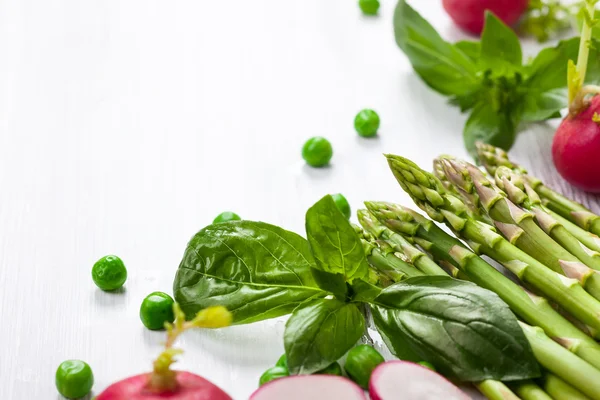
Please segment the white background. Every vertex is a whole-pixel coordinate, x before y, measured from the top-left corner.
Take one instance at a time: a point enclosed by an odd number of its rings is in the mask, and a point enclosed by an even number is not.
[[[234,210],[246,219],[263,220],[303,233],[304,211],[325,193],[343,192],[355,210],[367,198],[411,203],[388,171],[382,152],[399,153],[428,168],[433,157],[443,152],[466,157],[462,142],[463,115],[419,81],[394,41],[392,31],[393,0],[383,1],[379,18],[363,18],[354,0],[159,1],[155,0],[0,0],[0,319],[0,399],[57,399],[53,373],[60,362],[71,357],[85,360],[94,368],[96,394],[118,379],[149,370],[165,334],[146,331],[137,317],[141,299],[153,290],[171,291],[172,280],[188,239],[223,210]],[[245,399],[256,388],[259,375],[282,354],[283,319],[209,332],[190,332],[178,343],[187,351],[177,366],[204,375],[238,399]],[[551,126],[537,125],[522,132],[513,155],[535,173],[560,184],[550,162]],[[118,254],[130,270],[125,293],[106,294],[95,287],[89,274],[93,264],[101,255]],[[304,166],[299,153],[304,141],[317,134],[332,140],[335,155],[329,168],[313,169]],[[449,40],[464,38],[451,25],[438,0],[421,0],[412,2]],[[353,130],[353,116],[365,106],[377,110],[383,119],[378,139],[361,139]]]

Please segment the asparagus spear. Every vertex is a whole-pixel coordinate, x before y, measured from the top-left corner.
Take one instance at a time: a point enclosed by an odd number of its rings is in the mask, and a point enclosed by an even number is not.
[[[474,385],[490,400],[521,400],[505,384],[499,381],[491,380],[485,380]],[[368,257],[371,257],[377,253],[377,249],[373,243],[373,236],[370,230],[366,232],[355,226],[355,228],[359,233]],[[392,255],[388,253],[389,258],[382,258],[378,261],[377,270],[382,271],[395,270],[394,260]],[[435,264],[432,260],[413,246],[409,244],[412,248],[408,249],[414,255],[413,260],[417,261],[426,259]],[[389,230],[374,220],[369,220],[368,223],[369,228],[381,228],[380,230]],[[362,215],[362,221],[367,221],[366,218],[371,217],[367,210],[361,210],[358,215]],[[390,236],[405,243],[409,242],[399,235],[390,231]],[[438,270],[430,269],[428,275],[439,275]],[[386,246],[388,242],[380,240],[375,243],[380,246]],[[414,267],[408,265],[407,268],[412,268],[414,273],[418,275],[423,275]],[[407,275],[401,274],[396,275],[397,281],[404,279]],[[436,265],[442,275],[447,274]],[[532,400],[547,400],[544,398],[532,398]],[[389,265],[384,265],[389,262]]]
[[[490,400],[517,400],[519,399],[503,382],[489,380],[476,383],[476,387]],[[545,392],[532,382],[520,382],[514,385],[515,389],[521,394],[524,400],[546,400],[551,399]],[[359,212],[361,222],[366,222],[365,224],[371,229],[378,226],[371,220],[368,212],[363,210]],[[535,342],[530,343],[539,347],[542,354],[545,346]],[[581,380],[592,387],[594,386],[584,379]],[[580,365],[588,365],[583,360]],[[590,366],[588,367],[593,370],[594,368]],[[566,378],[569,378],[568,373]],[[573,357],[577,360],[579,358]]]
[[[393,249],[401,254],[405,257],[405,261],[413,265],[419,270],[427,275],[446,275],[446,272],[440,267],[424,253],[415,247],[404,237],[392,231],[383,225],[366,210],[359,210],[357,213],[359,221],[365,230],[372,235],[377,238],[383,239],[387,243],[392,246]]]
[[[524,323],[519,322],[528,340],[539,363],[545,368],[592,399],[596,400],[600,400],[600,371],[560,346],[549,338],[540,327],[532,327]]]
[[[542,386],[547,393],[551,395],[554,400],[589,400],[590,398],[583,394],[578,390],[561,379],[555,375],[548,373],[546,373],[542,379]]]
[[[484,380],[486,381],[479,382],[475,384],[478,390],[490,400],[521,400],[516,394],[503,383],[499,381],[491,380]]]
[[[424,274],[393,254],[393,249],[385,243],[380,243],[379,247],[363,238],[362,241],[367,259],[371,267],[381,274],[395,282],[398,282],[407,278],[417,276],[423,276]]]
[[[532,381],[529,380],[527,381],[511,384],[509,385],[516,394],[523,400],[554,400],[545,391]]]
[[[494,175],[497,167],[504,166],[523,176],[523,178],[539,195],[548,208],[596,235],[600,235],[600,217],[581,204],[569,199],[557,192],[544,185],[542,181],[529,175],[525,169],[510,161],[507,153],[503,150],[487,144],[477,142],[476,146],[479,159],[490,174]]]
[[[409,193],[417,205],[427,212],[429,216],[438,221],[445,222],[458,234],[468,240],[481,245],[481,251],[500,262],[525,282],[529,284],[563,307],[567,311],[590,327],[591,332],[597,336],[600,332],[600,303],[586,292],[577,280],[565,277],[551,270],[506,240],[487,225],[473,219],[460,199],[448,193],[434,176],[422,170],[410,161],[398,156],[388,155],[388,162],[396,178],[405,191]]]
[[[506,196],[502,191],[489,181],[477,167],[463,161],[445,159],[441,161],[447,178],[461,191],[466,192],[475,191],[479,200],[479,208],[484,210],[494,221],[499,230],[514,244],[519,248],[545,265],[570,278],[578,279],[585,289],[596,298],[600,300],[600,275],[595,273],[590,267],[600,268],[600,259],[594,259],[593,254],[587,253],[581,243],[563,228],[544,219],[544,213],[538,211],[538,221],[559,237],[560,244],[545,232],[536,224],[533,213],[525,212]],[[561,246],[563,243],[583,257],[583,261]],[[525,192],[518,193],[512,192],[518,200],[522,200]],[[511,189],[510,183],[506,181],[507,189]],[[496,171],[503,171],[499,167]]]
[[[509,305],[512,311],[526,322],[540,327],[554,340],[583,359],[600,369],[600,345],[553,309],[546,299],[530,293],[505,276],[481,258],[467,249],[461,242],[441,229],[430,220],[411,210],[391,203],[375,202],[366,202],[367,207],[374,216],[390,229],[400,234],[407,236],[432,255],[439,264],[446,263],[456,268],[455,272],[460,272],[452,275],[463,279],[465,274],[469,279],[478,285],[494,292]]]
[[[496,168],[495,181],[499,188],[503,190],[514,203],[534,212],[540,226],[553,238],[592,268],[597,269],[597,263],[600,262],[600,238],[596,235],[582,228],[545,207],[536,192],[532,189],[530,185],[524,181],[520,175],[516,174],[511,170],[505,167]],[[585,261],[592,257],[591,265]],[[575,238],[579,243],[572,243]]]

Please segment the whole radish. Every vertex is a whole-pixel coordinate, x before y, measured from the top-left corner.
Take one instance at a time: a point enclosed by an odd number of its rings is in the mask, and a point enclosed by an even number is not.
[[[584,86],[589,50],[588,44],[591,37],[592,25],[596,22],[593,18],[595,0],[586,0],[586,7],[584,11],[588,14],[582,29],[578,60],[576,66],[570,59],[568,71],[569,101],[569,112],[562,122],[557,130],[553,140],[552,151],[554,164],[563,178],[573,185],[589,192],[600,192],[600,97],[596,96],[600,93],[600,86]]]
[[[553,140],[552,151],[555,166],[563,178],[573,185],[589,192],[600,192],[600,121],[597,116],[600,115],[600,96],[594,96],[585,109],[571,117],[567,116],[562,122],[557,130]]]
[[[233,400],[224,391],[201,376],[189,372],[172,370],[171,366],[175,361],[175,356],[181,354],[182,350],[171,348],[175,340],[182,332],[192,328],[217,328],[226,326],[231,323],[231,314],[223,307],[210,307],[203,310],[191,321],[185,323],[185,316],[176,302],[173,308],[176,318],[174,325],[166,324],[168,335],[165,351],[154,361],[153,371],[130,377],[113,384],[95,398],[98,400],[157,400],[161,399],[182,400]]]
[[[452,19],[459,27],[465,31],[476,35],[480,35],[484,27],[485,15],[486,9],[492,12],[507,25],[514,25],[524,13],[527,9],[529,0],[443,0],[443,5],[446,11]]]

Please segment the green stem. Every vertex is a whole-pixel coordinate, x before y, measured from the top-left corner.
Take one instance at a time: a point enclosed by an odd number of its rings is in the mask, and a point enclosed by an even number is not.
[[[397,282],[410,277],[423,276],[424,274],[409,264],[403,261],[390,252],[385,252],[375,247],[367,258],[370,264],[378,271],[396,282]]]
[[[555,400],[589,400],[590,398],[579,391],[555,375],[550,373],[546,373],[542,379],[542,386],[547,393]]]
[[[584,85],[587,68],[589,52],[589,44],[592,33],[592,28],[591,21],[594,17],[595,10],[594,10],[596,1],[592,0],[586,0],[586,6],[585,11],[587,15],[585,19],[582,28],[577,63],[576,65],[579,85],[571,90],[571,86],[575,83],[570,80],[568,81],[570,98],[569,99],[569,103],[573,103],[574,97],[572,93],[576,93],[580,91],[583,84]]]
[[[499,381],[491,380],[486,380],[475,384],[478,390],[483,394],[490,400],[520,400],[518,396],[515,394],[503,383]]]
[[[532,380],[522,381],[523,382],[512,383],[509,385],[516,394],[523,400],[555,400],[547,393],[535,383]]]
[[[388,243],[392,248],[403,256],[405,261],[413,265],[422,272],[427,275],[446,275],[446,272],[441,268],[423,252],[418,249],[402,236],[392,231],[383,225],[371,214],[366,210],[359,210],[357,213],[359,221],[365,230],[376,238],[381,239]]]
[[[447,233],[432,222],[412,210],[399,206],[387,203],[367,202],[367,207],[380,221],[392,229],[397,228],[397,233],[407,235],[432,255],[437,262],[451,264],[467,275],[476,284],[494,292],[521,318],[530,324],[541,327],[552,338],[583,359],[600,368],[600,345],[557,312],[544,298],[531,294],[501,273],[481,258],[469,250],[458,240]]]
[[[566,229],[572,235],[576,238],[584,245],[593,251],[600,252],[600,238],[596,235],[582,228],[561,215],[549,209],[545,209],[546,212]]]
[[[600,371],[574,355],[546,336],[541,328],[533,327],[523,323],[520,323],[526,336],[530,343],[535,356],[541,366],[548,370],[552,373],[594,400],[600,400]]]

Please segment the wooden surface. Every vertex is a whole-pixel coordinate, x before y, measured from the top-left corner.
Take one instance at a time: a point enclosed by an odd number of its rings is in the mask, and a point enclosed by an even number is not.
[[[234,210],[245,218],[272,222],[302,234],[305,209],[325,193],[343,192],[355,210],[367,198],[412,203],[394,181],[381,154],[387,152],[409,156],[426,168],[440,152],[466,158],[461,133],[465,117],[420,82],[393,40],[391,21],[394,0],[383,1],[380,18],[364,18],[352,0],[159,1],[155,0],[5,0],[0,2],[0,314],[0,399],[57,399],[53,373],[60,362],[71,357],[86,360],[95,371],[95,394],[117,379],[148,370],[159,351],[165,334],[146,331],[137,317],[142,297],[155,290],[171,291],[172,280],[188,239],[223,210]],[[283,319],[213,331],[190,332],[178,343],[187,351],[177,366],[204,375],[238,399],[245,399],[256,388],[259,375],[282,354]],[[512,154],[532,172],[596,209],[598,200],[572,191],[554,172],[549,155],[552,127],[534,126],[522,133]],[[111,295],[95,288],[89,272],[96,259],[111,253],[121,256],[130,271],[125,291]],[[303,166],[299,150],[306,139],[319,134],[332,140],[335,152],[331,167],[317,170]],[[352,123],[357,110],[367,107],[377,110],[383,121],[378,139],[361,139],[354,133]],[[463,38],[451,25],[437,0],[421,0],[411,2],[451,40]]]

